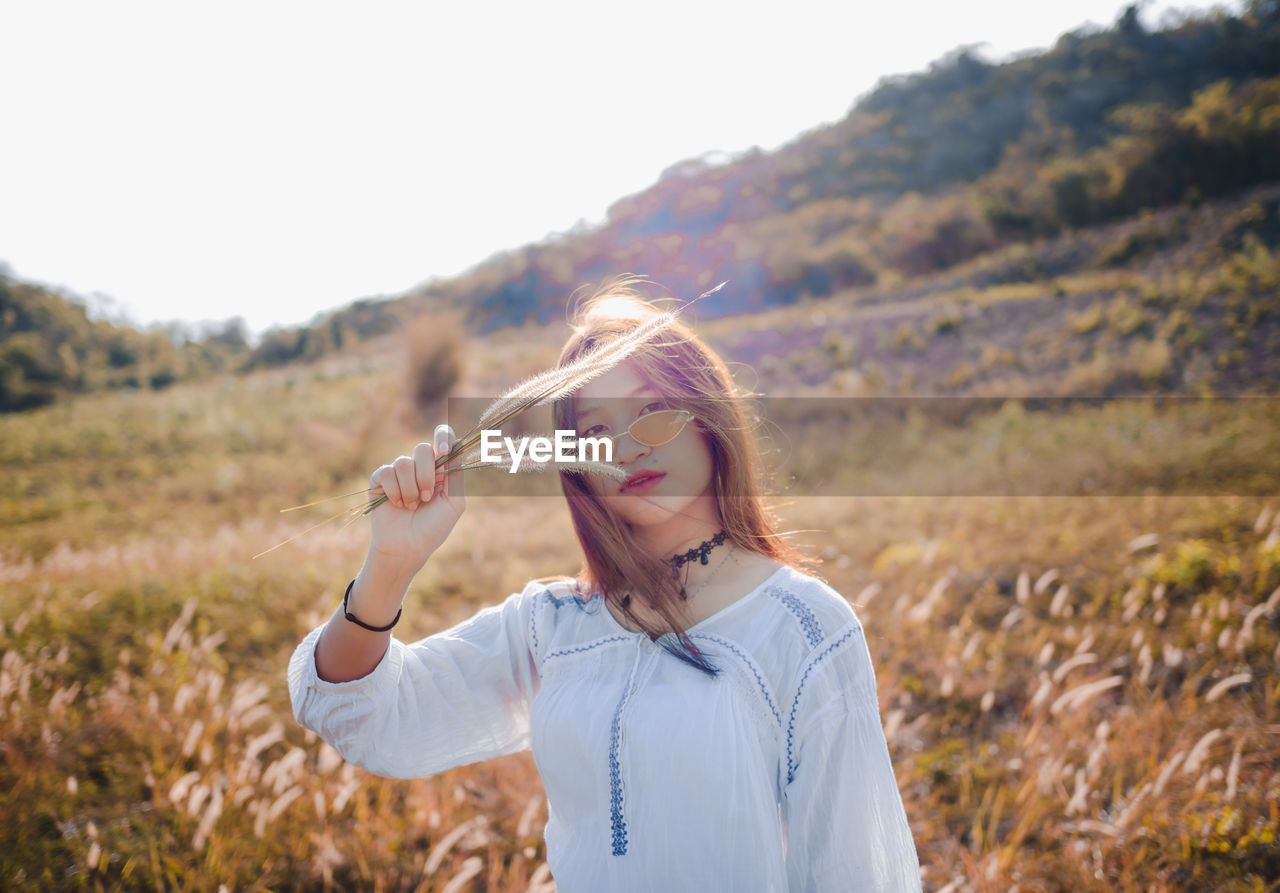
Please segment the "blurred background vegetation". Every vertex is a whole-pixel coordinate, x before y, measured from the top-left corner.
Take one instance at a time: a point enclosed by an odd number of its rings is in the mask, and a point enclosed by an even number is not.
[[[73,297],[0,273],[0,792],[0,888],[20,890],[331,889],[548,891],[542,787],[528,753],[411,781],[380,780],[352,767],[291,720],[283,670],[296,641],[331,613],[368,544],[365,525],[323,527],[254,562],[249,557],[326,517],[277,515],[278,508],[362,489],[371,468],[404,451],[442,418],[445,396],[484,399],[556,359],[566,299],[577,287],[632,270],[687,298],[726,278],[731,285],[690,309],[697,328],[769,406],[764,436],[787,530],[860,614],[875,661],[882,718],[929,891],[1269,890],[1280,876],[1280,683],[1280,431],[1273,399],[1280,374],[1280,4],[1253,2],[1239,16],[1216,12],[1151,33],[1128,11],[1108,30],[1065,34],[1051,50],[995,65],[962,48],[921,73],[883,83],[837,124],[816,128],[776,152],[682,161],[649,189],[616,202],[606,223],[498,255],[464,275],[390,300],[364,301],[255,340],[239,322],[144,331],[98,317]],[[441,630],[539,576],[577,571],[578,554],[563,501],[509,493],[472,499],[457,532],[413,584],[399,632],[406,640]],[[835,424],[819,409],[866,395],[899,420]],[[999,398],[946,402],[935,415],[908,411],[918,396]],[[1036,403],[1034,397],[1145,399]]]

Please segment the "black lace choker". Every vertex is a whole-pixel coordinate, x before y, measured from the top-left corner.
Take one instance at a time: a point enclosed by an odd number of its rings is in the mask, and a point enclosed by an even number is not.
[[[681,554],[673,556],[669,561],[672,571],[673,577],[680,578],[680,569],[693,560],[698,559],[703,566],[708,565],[708,554],[715,548],[723,544],[728,536],[726,530],[721,530],[718,534]],[[622,596],[621,603],[624,608],[628,607],[631,601],[631,596],[629,593]],[[682,599],[687,599],[688,596],[682,584],[680,594]]]
[[[708,554],[715,548],[723,544],[728,536],[726,530],[721,530],[718,534],[683,553],[674,556],[670,560],[673,576],[679,576],[680,568],[697,557],[704,566],[708,564]]]

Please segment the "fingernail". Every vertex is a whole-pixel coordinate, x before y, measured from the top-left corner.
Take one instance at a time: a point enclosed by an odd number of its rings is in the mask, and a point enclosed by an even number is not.
[[[424,502],[429,502],[433,494],[429,491],[422,491],[420,495],[420,499]]]

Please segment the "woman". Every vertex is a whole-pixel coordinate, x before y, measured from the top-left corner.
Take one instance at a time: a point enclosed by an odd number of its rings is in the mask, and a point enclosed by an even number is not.
[[[304,638],[289,665],[289,684],[296,717],[356,764],[380,775],[412,778],[531,747],[548,798],[547,859],[561,891],[919,891],[917,857],[880,724],[873,669],[860,623],[845,598],[796,567],[800,557],[780,541],[760,494],[759,463],[741,397],[720,358],[677,322],[614,368],[555,405],[556,428],[609,439],[626,480],[562,471],[561,480],[585,563],[577,579],[533,583],[454,628],[408,645],[389,635],[409,583],[454,527],[465,506],[462,474],[436,474],[433,461],[453,443],[448,426],[437,428],[435,448],[426,443],[373,473],[369,488],[389,501],[373,512],[369,556],[334,618]],[[589,301],[559,359],[562,367],[596,346],[632,331],[657,311],[620,287]]]

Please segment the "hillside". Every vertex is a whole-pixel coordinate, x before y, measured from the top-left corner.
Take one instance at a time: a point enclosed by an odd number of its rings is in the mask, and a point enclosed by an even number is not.
[[[1190,19],[1166,31],[1146,32],[1130,9],[1110,30],[1065,34],[1051,50],[997,65],[960,50],[919,74],[887,81],[855,105],[845,120],[810,131],[774,153],[753,152],[721,164],[692,159],[672,166],[653,187],[615,202],[604,225],[501,254],[464,276],[420,290],[466,307],[478,328],[557,318],[573,288],[623,272],[642,272],[680,296],[692,296],[722,279],[735,283],[705,310],[714,313],[753,309],[872,286],[889,298],[902,283],[1004,248],[1160,207],[1201,201],[1280,179],[1278,106],[1280,95],[1280,15],[1271,4],[1259,4],[1241,18],[1222,15]]]
[[[210,332],[143,333],[90,320],[69,297],[0,276],[0,412],[45,405],[62,395],[125,387],[157,389],[210,374],[308,362],[405,327],[423,312],[459,307],[476,332],[559,318],[574,289],[627,272],[644,274],[676,296],[689,297],[724,279],[732,284],[697,308],[703,319],[832,297],[843,303],[902,307],[895,331],[856,341],[850,333],[830,332],[827,343],[857,375],[857,386],[897,392],[918,384],[961,394],[1047,384],[1039,376],[1053,368],[1068,388],[1108,392],[1189,387],[1234,393],[1273,380],[1274,320],[1266,323],[1267,254],[1278,245],[1274,185],[1280,175],[1280,16],[1274,4],[1254,3],[1240,18],[1219,13],[1148,33],[1130,9],[1109,30],[1066,34],[1048,51],[993,65],[964,49],[938,61],[928,71],[883,82],[836,124],[816,128],[775,152],[675,163],[652,188],[615,202],[605,223],[497,255],[461,277],[430,283],[396,300],[355,302],[306,326],[270,332],[252,349],[236,320]],[[1056,359],[1039,370],[1002,369],[1029,313]],[[1032,291],[1069,297],[1054,307],[1009,300]],[[917,356],[933,325],[958,334]],[[956,348],[980,335],[987,343],[986,354]],[[975,287],[1003,306],[992,310],[973,301]],[[925,317],[917,313],[922,295],[938,296]],[[913,373],[902,381],[884,370],[891,365]],[[1072,333],[1072,345],[1058,344],[1064,324]],[[1191,368],[1178,381],[1167,370]]]

